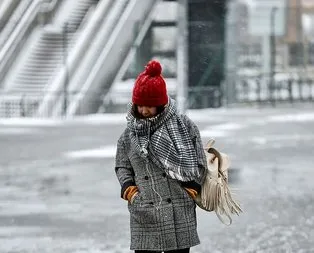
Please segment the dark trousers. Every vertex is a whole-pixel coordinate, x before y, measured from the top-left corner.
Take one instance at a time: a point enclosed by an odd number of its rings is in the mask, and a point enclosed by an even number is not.
[[[188,249],[173,250],[169,251],[165,251],[164,253],[188,253],[190,252],[190,248],[186,248]],[[159,251],[153,251],[139,250],[135,250],[135,253],[162,253]]]

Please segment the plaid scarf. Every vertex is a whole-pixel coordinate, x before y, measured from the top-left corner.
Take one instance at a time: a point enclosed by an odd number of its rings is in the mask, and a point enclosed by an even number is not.
[[[127,115],[127,125],[130,130],[130,137],[132,145],[141,157],[146,158],[149,156],[154,163],[165,171],[171,178],[182,181],[191,181],[200,176],[195,148],[189,133],[189,129],[187,129],[177,111],[176,102],[169,97],[169,102],[164,111],[155,117],[146,119],[141,119],[135,118],[130,103]]]

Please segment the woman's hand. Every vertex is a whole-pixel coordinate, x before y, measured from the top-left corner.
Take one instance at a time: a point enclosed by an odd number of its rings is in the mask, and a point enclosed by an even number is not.
[[[130,202],[131,203],[132,203],[134,198],[138,193],[138,187],[136,186],[129,186],[125,191],[123,195],[123,199],[124,199]]]
[[[190,195],[192,199],[195,199],[197,195],[197,191],[191,188],[185,188],[185,189],[189,195]]]

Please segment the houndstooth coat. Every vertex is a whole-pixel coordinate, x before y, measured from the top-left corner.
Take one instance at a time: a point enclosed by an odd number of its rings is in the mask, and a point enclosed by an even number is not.
[[[121,186],[121,198],[124,191],[129,185],[138,185],[139,193],[134,199],[133,204],[128,203],[128,209],[130,214],[131,250],[141,250],[164,251],[187,248],[194,246],[200,243],[197,231],[196,204],[184,188],[189,182],[180,182],[171,178],[159,167],[154,164],[150,157],[144,159],[137,154],[131,144],[129,137],[129,129],[127,128],[118,140],[115,167],[117,177]],[[203,148],[198,128],[187,116],[182,116],[183,122],[187,126],[197,153],[199,169],[205,172],[206,164],[205,154]],[[196,183],[200,184],[203,182],[191,182],[191,184]]]

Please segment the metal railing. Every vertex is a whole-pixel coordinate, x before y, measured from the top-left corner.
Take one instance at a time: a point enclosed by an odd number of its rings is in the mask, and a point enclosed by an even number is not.
[[[257,78],[246,78],[235,80],[233,85],[235,88],[235,98],[234,103],[258,103],[262,104],[269,103],[274,106],[278,103],[283,102],[287,102],[292,103],[297,102],[314,101],[314,78],[304,76],[299,78],[291,77],[287,78],[283,80],[271,81],[267,81],[263,78],[255,77]],[[224,88],[228,90],[228,86]],[[224,91],[227,93],[229,91]]]
[[[35,96],[34,95],[20,94],[13,94],[8,92],[0,91],[0,118],[17,117],[38,117],[42,118],[49,117],[60,117],[67,116],[70,103],[75,99],[77,99],[77,95],[80,94],[80,91],[63,91],[52,93],[52,99],[48,101],[45,110],[40,115],[36,114],[41,101],[45,93],[42,93]],[[85,114],[85,107],[94,108],[94,113],[98,113],[107,112],[111,113],[120,112],[125,112],[127,105],[131,100],[131,90],[122,94],[114,94],[120,102],[108,101],[104,107],[100,108],[99,105],[102,105],[108,90],[103,90],[103,92],[99,92],[99,90],[90,90],[85,94],[90,98],[83,102],[89,104],[82,104],[82,107],[78,107],[77,115]],[[222,93],[219,87],[195,87],[188,90],[188,108],[194,109],[210,107],[217,108],[221,106],[222,100]],[[57,115],[52,116],[52,112],[57,105],[62,107],[60,109],[61,113]],[[171,93],[170,96],[175,99],[176,97],[176,93]],[[60,101],[62,101],[61,106]]]
[[[217,108],[222,106],[223,97],[223,93],[222,89],[218,86],[199,86],[195,87],[190,87],[188,90],[187,108],[191,109],[212,108]]]
[[[59,102],[62,101],[61,107],[62,113],[58,115],[55,115],[55,117],[61,117],[67,115],[68,106],[76,97],[79,92],[66,92],[62,91],[53,93],[52,98],[49,102],[48,100],[48,105],[43,112],[39,115],[36,113],[44,95],[44,93],[36,95],[18,94],[14,94],[7,92],[2,91],[0,94],[0,118],[19,117],[30,117],[34,118],[37,117],[44,118],[49,117],[53,117],[51,113]],[[94,99],[88,101],[93,101],[87,106],[92,107],[98,107],[103,100],[104,99],[103,94],[99,93],[99,91],[89,91],[87,95]],[[78,114],[81,114],[80,110],[78,110]]]
[[[3,1],[2,5],[0,5],[0,48],[2,47],[5,41],[10,35],[19,21],[25,11],[25,10],[29,5],[30,4],[26,1],[10,0],[12,1]]]

